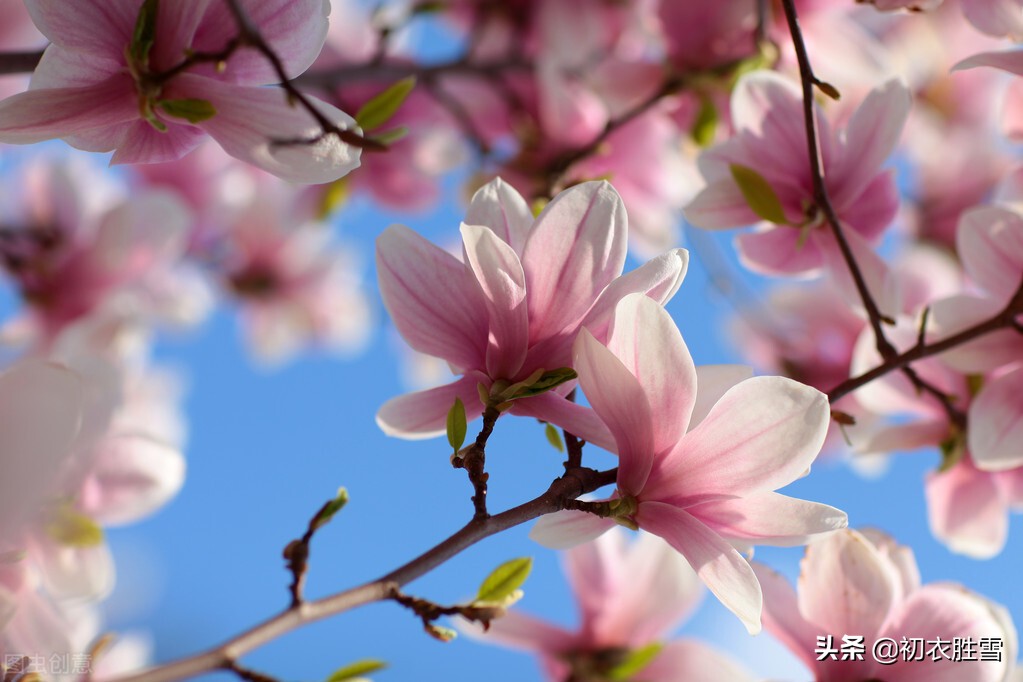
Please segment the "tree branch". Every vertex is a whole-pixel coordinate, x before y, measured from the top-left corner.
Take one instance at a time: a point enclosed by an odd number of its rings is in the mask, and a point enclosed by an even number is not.
[[[6,75],[22,73],[28,73],[34,71],[42,57],[43,51],[10,52],[0,53],[0,75]]]
[[[866,384],[894,370],[903,368],[914,362],[946,351],[998,330],[1009,328],[1023,334],[1023,329],[1016,318],[1023,314],[1023,280],[1014,295],[1002,310],[991,318],[956,333],[944,339],[927,344],[918,341],[914,347],[903,353],[897,354],[871,370],[843,382],[828,392],[828,398],[832,404]]]
[[[615,482],[618,470],[598,471],[582,468],[570,471],[553,482],[546,492],[530,501],[501,513],[484,519],[473,519],[460,530],[429,550],[402,566],[375,580],[315,601],[304,601],[287,609],[217,647],[186,658],[147,670],[113,679],[108,682],[173,682],[216,670],[235,666],[241,657],[290,632],[312,623],[353,609],[366,604],[391,598],[397,589],[428,573],[483,539],[546,514],[563,509],[567,501]]]

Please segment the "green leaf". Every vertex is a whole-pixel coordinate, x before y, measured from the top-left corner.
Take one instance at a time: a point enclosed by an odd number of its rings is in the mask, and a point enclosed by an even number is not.
[[[177,118],[184,119],[193,124],[200,123],[213,117],[218,113],[213,105],[206,100],[191,98],[183,98],[185,99],[160,100],[157,105],[170,116]]]
[[[522,557],[505,562],[499,566],[484,580],[479,589],[476,601],[493,602],[500,602],[515,593],[524,583],[531,571],[533,560],[529,557]]]
[[[360,108],[355,117],[357,124],[366,131],[376,129],[390,120],[415,86],[416,80],[412,75],[397,82],[370,100]]]
[[[103,542],[104,536],[103,529],[89,517],[79,512],[68,504],[62,504],[53,513],[46,525],[46,530],[52,539],[62,545],[73,547],[91,547],[99,545]]]
[[[548,423],[545,427],[545,434],[548,441],[558,452],[562,453],[566,450],[558,431],[552,424]]]
[[[386,668],[387,664],[382,661],[371,659],[363,659],[338,669],[327,678],[326,682],[342,682],[360,677]]]
[[[691,130],[692,139],[701,147],[706,147],[713,143],[719,119],[719,115],[716,107],[712,100],[708,97],[701,97],[701,105]]]
[[[465,441],[467,429],[467,422],[465,409],[464,405],[460,399],[456,397],[455,402],[449,410],[446,424],[448,441],[456,454],[460,450]]]
[[[736,164],[730,164],[730,170],[733,178],[738,186],[751,210],[760,218],[778,224],[787,224],[787,220],[780,200],[767,180],[756,171],[748,167]]]
[[[385,145],[390,145],[405,137],[409,132],[408,126],[400,126],[399,127],[370,136],[370,139]]]
[[[327,185],[320,201],[318,216],[321,220],[325,220],[339,207],[346,201],[350,193],[350,189],[347,177],[344,177]]]
[[[344,487],[340,487],[335,498],[325,503],[313,518],[311,522],[311,529],[315,531],[330,522],[335,515],[346,505],[349,500],[349,496],[347,491]]]
[[[954,433],[939,444],[941,459],[938,469],[938,473],[943,473],[951,469],[959,463],[965,454],[965,446],[961,433]]]
[[[617,682],[622,681],[627,681],[640,672],[650,664],[662,650],[664,646],[660,643],[656,642],[629,652],[625,660],[610,671],[608,675],[609,679]]]
[[[520,386],[507,400],[511,400],[535,396],[548,391],[568,381],[576,379],[578,375],[573,369],[567,367],[544,372],[538,379],[528,385]]]
[[[131,41],[128,47],[129,60],[134,68],[144,70],[148,69],[149,55],[155,42],[156,24],[158,14],[159,0],[145,0],[141,5],[134,28]]]

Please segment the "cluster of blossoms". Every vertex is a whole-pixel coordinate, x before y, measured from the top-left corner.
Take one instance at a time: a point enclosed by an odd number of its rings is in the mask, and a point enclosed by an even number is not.
[[[849,2],[843,1],[551,0],[413,2],[368,13],[345,0],[0,0],[0,55],[33,60],[31,77],[0,76],[0,244],[0,272],[21,306],[0,325],[11,359],[0,371],[0,651],[101,653],[99,602],[112,590],[115,566],[103,530],[156,513],[185,482],[185,432],[176,377],[150,363],[153,335],[166,328],[193,328],[209,316],[217,298],[236,304],[252,353],[264,363],[282,362],[313,346],[351,355],[365,347],[378,313],[361,282],[359,254],[334,242],[332,219],[353,193],[400,211],[423,211],[443,201],[450,170],[473,164],[458,254],[403,226],[387,227],[375,240],[380,303],[411,350],[450,369],[452,381],[389,399],[376,415],[384,434],[412,439],[447,435],[476,489],[476,523],[487,520],[483,450],[492,430],[516,415],[562,429],[570,449],[562,481],[604,474],[614,490],[593,498],[570,495],[533,527],[532,538],[564,555],[582,619],[575,632],[500,607],[483,637],[536,652],[552,682],[753,679],[745,666],[692,640],[666,641],[706,587],[753,635],[764,629],[792,650],[818,680],[1009,680],[1017,653],[1013,619],[1005,609],[958,584],[922,584],[912,552],[879,531],[850,531],[845,511],[777,492],[807,474],[822,450],[847,450],[856,469],[873,469],[887,454],[926,447],[941,458],[923,484],[932,534],[953,552],[991,559],[1009,543],[1008,512],[1023,506],[1023,174],[1004,140],[1022,136],[1023,84],[995,70],[1023,76],[1023,51],[998,51],[1001,40],[1023,41],[1021,0]],[[680,289],[692,256],[680,244],[682,218],[695,229],[753,228],[735,237],[737,261],[756,277],[791,278],[731,329],[753,367],[696,364],[666,306]],[[1000,641],[1000,658],[954,661],[835,659],[819,641],[851,637],[868,651],[889,639]],[[779,573],[751,559],[754,545],[808,546],[796,593]],[[422,64],[410,34],[419,21],[462,40],[462,53],[450,60]],[[16,149],[48,140],[110,156],[123,172],[102,174],[81,155]],[[95,660],[94,675],[143,665],[145,654],[128,641]],[[617,457],[614,471],[593,471],[582,444]],[[305,559],[289,554],[297,605]],[[479,439],[462,449],[467,422],[483,417]],[[3,659],[2,682],[26,672]],[[619,525],[640,533],[630,545]]]

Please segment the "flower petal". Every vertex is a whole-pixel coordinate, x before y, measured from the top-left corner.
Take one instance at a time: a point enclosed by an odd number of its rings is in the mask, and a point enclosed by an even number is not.
[[[533,215],[524,198],[510,185],[498,177],[480,188],[473,196],[463,223],[471,225],[480,225],[488,227],[521,257],[533,222]]]
[[[467,634],[484,642],[498,644],[517,649],[553,656],[567,652],[577,645],[577,636],[555,625],[517,610],[510,610],[502,616],[491,621],[488,630],[484,631],[477,624],[465,621],[459,621],[460,629]]]
[[[467,422],[482,414],[483,408],[478,396],[477,385],[481,376],[477,373],[472,373],[452,383],[443,386],[403,395],[387,401],[379,410],[376,417],[377,425],[388,435],[413,440],[431,438],[445,433],[447,416],[457,397],[461,399],[466,410]]]
[[[968,446],[977,468],[986,471],[1002,471],[1023,466],[1023,368],[1017,368],[984,386],[970,405],[968,417]]]
[[[614,314],[614,310],[620,300],[631,293],[644,292],[652,299],[662,305],[671,300],[678,290],[688,269],[689,253],[684,249],[672,249],[650,260],[638,268],[615,279],[603,290],[584,320],[583,324],[598,340],[607,341],[608,329]]]
[[[0,374],[0,431],[3,435],[0,454],[4,469],[0,481],[0,541],[5,540],[33,515],[55,481],[55,475],[71,455],[72,444],[79,431],[84,396],[82,383],[76,374],[60,366],[33,360],[19,363]]]
[[[562,192],[545,208],[534,225],[526,244],[522,261],[526,276],[529,313],[530,337],[532,342],[554,335],[575,325],[592,306],[601,291],[622,272],[627,246],[627,219],[624,206],[618,193],[606,182],[586,182]]]
[[[690,504],[723,496],[741,496],[774,490],[802,476],[820,450],[827,432],[830,412],[826,397],[817,390],[782,377],[753,377],[731,388],[714,406],[700,425],[688,433],[677,448],[660,462],[645,491],[646,499],[673,500]]]
[[[665,680],[685,680],[685,682],[753,682],[756,678],[730,657],[703,643],[691,640],[676,640],[667,643],[650,663],[629,679],[633,682],[661,682]]]
[[[101,446],[101,452],[91,472],[83,502],[86,513],[104,525],[117,525],[132,522],[149,515],[162,506],[176,494],[184,482],[185,470],[184,458],[179,450],[167,444],[142,436],[123,436],[110,439]]]
[[[466,263],[475,275],[481,289],[488,314],[489,330],[486,363],[488,374],[493,378],[513,379],[519,371],[526,356],[529,336],[529,323],[526,305],[526,284],[521,262],[512,247],[500,238],[488,227],[463,223],[461,227]]]
[[[610,431],[594,410],[571,401],[554,391],[548,392],[522,400],[516,400],[510,410],[511,414],[532,417],[548,422],[566,430],[570,433],[592,445],[613,452],[617,451],[616,443]]]
[[[139,118],[138,103],[129,79],[122,73],[88,87],[40,89],[21,93],[0,102],[0,142],[12,144],[30,144],[110,127]]]
[[[931,584],[923,587],[898,606],[885,625],[883,635],[899,641],[903,637],[919,637],[929,642],[938,639],[960,638],[977,642],[990,638],[1005,642],[1014,638],[1014,633],[1007,632],[995,611],[998,607],[960,586],[952,584]],[[908,682],[957,682],[968,679],[972,682],[1001,682],[1013,667],[1014,658],[1004,654],[997,660],[941,660],[939,665],[928,659],[921,661],[896,660],[885,672],[886,677]]]
[[[403,337],[415,350],[448,360],[460,368],[482,368],[485,356],[484,344],[487,339],[487,310],[478,287],[464,265],[455,258],[406,227],[396,225],[388,228],[377,239],[377,271],[384,304]]]
[[[1013,211],[997,206],[981,206],[966,211],[960,218],[956,236],[957,250],[967,271],[975,282],[992,294],[1001,303],[1007,302],[1023,281],[1023,216]]]
[[[747,561],[719,535],[688,513],[674,506],[658,502],[641,502],[635,517],[638,524],[646,530],[662,537],[684,556],[713,594],[742,621],[750,634],[757,634],[761,628],[762,593],[755,574]]]
[[[809,545],[800,566],[798,597],[799,610],[803,617],[821,630],[820,634],[843,634],[854,633],[870,639],[878,634],[885,618],[900,596],[898,589],[900,578],[893,567],[863,535],[848,529],[837,532]]]
[[[184,74],[175,78],[175,87],[192,97],[209,101],[217,113],[199,124],[229,155],[256,166],[285,180],[300,183],[324,183],[339,179],[359,166],[361,150],[341,141],[335,135],[323,133],[322,128],[304,108],[290,103],[286,92],[282,89],[236,85],[199,76]],[[310,98],[314,106],[327,120],[340,129],[356,129],[354,119],[338,109],[315,98]],[[311,140],[307,144],[295,140]]]
[[[139,3],[128,0],[82,0],[71,4],[58,0],[28,0],[25,4],[37,28],[54,44],[82,52],[106,55],[117,58],[122,57],[125,46],[130,42],[132,31],[137,19]]]
[[[964,459],[950,470],[928,474],[925,484],[925,488],[931,532],[954,552],[978,559],[986,559],[998,555],[1005,546],[1008,532],[1008,505],[999,492],[994,475],[977,470],[969,461]]]
[[[790,652],[794,654],[812,671],[816,666],[816,657],[813,653],[817,636],[823,634],[819,626],[807,621],[800,612],[796,591],[782,574],[758,562],[751,562],[761,587],[763,595],[763,610],[762,619],[765,630],[782,643]]]
[[[867,186],[873,182],[879,168],[891,154],[897,145],[912,104],[912,95],[906,85],[897,79],[892,79],[872,90],[852,115],[846,128],[846,142],[841,160],[841,171],[829,173],[829,185],[832,179],[843,195],[851,198],[859,196]]]
[[[288,77],[293,78],[304,72],[321,52],[327,35],[330,0],[241,0],[240,5],[266,42],[280,59]],[[227,2],[215,1],[210,4],[196,33],[191,49],[215,52],[224,48],[225,36],[235,35],[237,24]],[[280,82],[280,78],[266,58],[258,50],[238,50],[231,57],[223,77],[240,84],[260,85]]]
[[[753,368],[745,365],[720,364],[722,365],[702,365],[696,367],[697,381],[697,395],[689,425],[689,431],[697,427],[706,417],[714,406],[728,390],[753,376]]]
[[[848,519],[846,513],[827,505],[794,498],[772,492],[766,492],[743,498],[713,501],[688,508],[689,512],[725,538],[767,545],[782,546],[804,545],[816,537],[847,527]]]
[[[564,550],[595,539],[616,525],[616,521],[585,512],[570,510],[565,510],[542,516],[534,525],[529,534],[530,538],[541,545],[553,549]]]
[[[597,643],[609,646],[627,644],[632,647],[644,646],[650,642],[662,640],[676,628],[696,607],[704,594],[700,580],[685,558],[659,536],[641,531],[626,552],[616,558],[620,565],[618,580],[611,591],[603,591],[604,605],[594,626]],[[601,537],[598,542],[614,535],[609,533]]]
[[[653,427],[650,404],[642,386],[616,356],[584,329],[577,338],[574,348],[574,364],[583,391],[596,412],[607,425],[615,439],[619,456],[618,485],[623,494],[636,495],[642,491],[654,461]]]
[[[638,381],[648,401],[653,428],[653,452],[662,452],[674,446],[686,432],[696,399],[697,391],[697,374],[692,358],[678,329],[671,317],[658,303],[640,292],[624,297],[616,308],[608,348]]]

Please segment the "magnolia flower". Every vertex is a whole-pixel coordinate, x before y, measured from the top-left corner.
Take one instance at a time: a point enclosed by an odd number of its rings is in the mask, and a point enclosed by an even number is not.
[[[847,682],[880,679],[890,682],[960,682],[1002,682],[1012,668],[1016,650],[1016,632],[1006,609],[957,585],[943,582],[921,586],[920,574],[911,550],[878,531],[857,531],[845,529],[810,545],[802,562],[797,594],[782,576],[760,564],[753,563],[764,592],[764,627],[809,667],[816,682]],[[998,660],[951,660],[952,638],[972,639],[978,645],[982,638],[995,638],[1005,645]],[[881,664],[872,656],[874,643],[883,638],[893,639],[898,654],[890,664]],[[859,659],[842,660],[843,647],[848,651],[847,637],[862,638],[863,654]],[[941,638],[946,644],[948,654],[933,660],[923,645]],[[897,648],[913,638],[922,639],[916,654]]]
[[[688,682],[746,681],[754,679],[730,658],[695,640],[664,641],[673,630],[694,611],[701,596],[700,581],[685,560],[658,537],[641,532],[635,542],[627,543],[624,533],[613,530],[593,541],[569,550],[563,556],[563,567],[579,606],[581,623],[574,632],[514,610],[491,622],[489,630],[479,638],[536,653],[549,681],[558,682],[568,679],[618,679],[611,671],[629,661],[630,655],[652,647],[659,648],[654,658],[627,679],[633,682],[684,680]]]
[[[846,514],[829,506],[788,497],[772,492],[804,474],[822,447],[829,421],[828,399],[819,391],[782,377],[745,378],[747,373],[728,368],[698,374],[680,333],[665,310],[644,296],[633,294],[624,298],[617,306],[606,347],[584,328],[574,345],[575,366],[588,401],[613,434],[619,459],[616,496],[607,502],[609,519],[574,511],[546,517],[533,530],[534,539],[550,546],[564,546],[602,533],[618,522],[662,536],[688,560],[711,591],[754,633],[760,631],[761,591],[751,568],[732,543],[745,548],[753,544],[793,545],[846,526]]]
[[[731,95],[731,113],[735,136],[703,153],[698,164],[708,184],[686,208],[686,218],[698,227],[709,229],[733,228],[769,220],[774,224],[736,238],[745,265],[768,274],[810,273],[824,266],[829,253],[838,249],[815,203],[802,110],[802,96],[796,84],[775,72],[757,71],[742,78]],[[844,132],[832,130],[823,114],[818,110],[819,141],[829,197],[851,240],[875,242],[895,215],[899,201],[893,174],[879,169],[897,143],[912,100],[906,86],[893,79],[869,95],[852,115]],[[758,196],[759,206],[751,206],[748,194]]]
[[[0,266],[10,275],[28,305],[27,318],[15,321],[20,333],[51,341],[69,324],[97,313],[115,297],[137,299],[147,315],[161,312],[147,307],[154,284],[168,287],[170,298],[180,298],[183,292],[175,291],[176,267],[184,252],[188,220],[187,209],[173,196],[164,192],[142,192],[119,204],[108,200],[98,201],[74,180],[74,168],[55,164],[37,164],[25,169],[23,193],[16,200],[18,211],[7,205],[9,216],[0,241]],[[93,194],[98,195],[103,188],[101,184]]]
[[[327,134],[312,143],[286,144],[278,141],[315,138],[323,131],[307,110],[291,105],[283,89],[261,87],[280,80],[269,62],[257,49],[234,49],[226,59],[193,60],[190,55],[221,54],[238,33],[237,23],[226,3],[207,0],[115,0],[68,3],[57,0],[28,0],[27,5],[35,23],[51,42],[34,74],[30,90],[0,102],[0,142],[23,144],[58,138],[87,151],[115,151],[111,163],[139,163],[175,160],[193,149],[208,134],[229,154],[291,181],[313,183],[337,179],[358,166],[360,151]],[[254,2],[247,0],[240,3],[280,59],[286,76],[293,79],[310,65],[323,45],[327,28],[328,0]],[[315,100],[317,111],[342,130],[355,124],[352,118],[331,106]]]
[[[498,178],[476,193],[462,226],[465,263],[402,226],[392,226],[377,239],[377,266],[383,300],[401,334],[414,350],[446,360],[461,378],[445,386],[406,395],[388,401],[378,412],[377,421],[387,434],[419,439],[443,433],[448,412],[458,397],[471,420],[485,409],[478,386],[490,394],[488,401],[497,400],[519,382],[535,383],[542,373],[571,366],[571,345],[579,329],[585,326],[601,339],[606,333],[614,305],[629,292],[644,292],[661,304],[674,296],[686,269],[687,253],[675,248],[623,277],[628,221],[620,197],[607,182],[587,182],[557,195],[535,221],[523,197]],[[601,428],[587,410],[551,392],[515,402],[514,412],[543,418],[565,428],[598,432]],[[595,434],[591,441],[602,445],[610,442],[605,429],[603,438]]]

